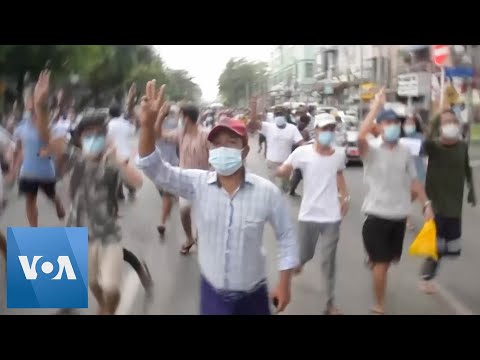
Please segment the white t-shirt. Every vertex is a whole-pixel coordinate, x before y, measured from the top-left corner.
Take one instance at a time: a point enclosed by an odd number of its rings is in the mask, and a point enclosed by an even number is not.
[[[340,202],[338,197],[337,178],[336,180],[337,172],[344,170],[346,165],[345,153],[343,149],[339,148],[334,148],[335,152],[330,156],[324,156],[319,154],[315,149],[315,145],[307,145],[297,148],[289,157],[285,163],[301,170],[303,175],[304,186],[304,190],[298,218],[299,221],[321,223],[341,221],[341,215]]]
[[[266,159],[273,162],[282,163],[289,157],[293,145],[303,140],[303,137],[296,126],[287,123],[285,128],[281,129],[274,124],[267,122],[262,122],[261,133],[265,136],[267,144],[267,150]]]
[[[123,118],[114,118],[109,121],[108,125],[108,129],[107,136],[108,140],[116,147],[118,156],[126,160],[130,158],[132,150],[132,144],[131,140],[135,133],[135,126],[127,120]]]
[[[70,137],[71,123],[70,119],[66,118],[61,118],[53,125],[51,130],[53,137],[66,137],[68,140]]]

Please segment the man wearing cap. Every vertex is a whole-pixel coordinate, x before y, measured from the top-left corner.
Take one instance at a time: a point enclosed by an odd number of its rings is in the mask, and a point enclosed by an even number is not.
[[[324,113],[316,116],[315,121],[316,136],[314,144],[301,146],[294,151],[278,170],[277,175],[288,178],[294,169],[300,169],[304,177],[304,192],[298,218],[299,224],[300,258],[300,265],[304,265],[313,258],[319,235],[323,236],[320,242],[321,247],[320,251],[322,271],[326,288],[327,298],[324,314],[329,315],[341,314],[334,303],[335,267],[336,250],[339,238],[341,219],[348,212],[349,197],[343,172],[346,163],[345,152],[333,147],[336,121],[332,115]]]
[[[294,145],[301,145],[303,142],[303,137],[298,129],[295,125],[287,123],[287,112],[285,108],[281,106],[274,107],[274,123],[263,121],[258,121],[256,111],[256,103],[252,102],[252,120],[249,125],[252,129],[261,131],[259,132],[265,136],[268,145],[266,155],[268,172],[268,176],[271,181],[275,183],[276,179],[276,170],[280,167],[290,154]],[[281,189],[286,193],[289,188],[289,183],[288,179],[282,178],[281,185]]]
[[[201,276],[201,314],[234,315],[265,315],[270,313],[265,270],[265,257],[262,251],[262,241],[265,222],[271,222],[278,241],[279,282],[271,295],[277,306],[276,312],[283,311],[290,301],[291,270],[298,266],[298,248],[294,226],[291,220],[288,207],[279,190],[271,182],[247,171],[244,166],[245,159],[249,151],[246,126],[240,121],[225,119],[210,132],[208,138],[210,142],[209,161],[215,171],[173,167],[162,159],[161,149],[155,148],[154,125],[158,116],[158,121],[163,121],[163,112],[159,110],[163,103],[164,85],[158,93],[155,89],[155,82],[148,82],[145,97],[142,101],[138,165],[155,184],[169,192],[186,198],[191,201],[200,239],[198,253]]]
[[[401,256],[406,225],[406,220],[410,212],[412,191],[423,205],[425,220],[433,219],[433,213],[422,183],[417,178],[414,162],[408,148],[398,143],[401,131],[400,126],[400,120],[393,110],[382,111],[385,100],[384,88],[376,96],[371,108],[360,129],[358,141],[360,153],[364,163],[364,179],[368,188],[362,209],[366,216],[362,232],[364,245],[368,256],[368,263],[372,271],[376,304],[371,309],[372,314],[385,314],[385,294],[388,269],[393,262],[398,262]],[[377,144],[371,144],[368,140],[368,135],[375,127],[375,117],[377,122],[377,129],[381,132],[381,141]]]

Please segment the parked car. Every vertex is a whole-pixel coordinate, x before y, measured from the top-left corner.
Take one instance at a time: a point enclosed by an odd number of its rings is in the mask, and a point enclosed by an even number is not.
[[[359,151],[358,144],[358,139],[359,131],[357,130],[347,130],[346,133],[346,137],[347,139],[345,147],[347,162],[347,166],[351,163],[360,163],[362,162]]]

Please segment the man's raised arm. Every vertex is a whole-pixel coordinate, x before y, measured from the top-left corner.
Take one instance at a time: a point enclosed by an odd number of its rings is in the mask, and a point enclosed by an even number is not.
[[[385,102],[385,88],[382,88],[376,95],[369,112],[367,115],[360,128],[358,140],[359,151],[362,157],[366,156],[368,151],[368,136],[372,131],[374,129],[375,125],[374,121],[379,112],[382,108]]]

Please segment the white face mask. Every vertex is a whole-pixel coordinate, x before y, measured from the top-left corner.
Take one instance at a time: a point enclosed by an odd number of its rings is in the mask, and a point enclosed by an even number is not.
[[[446,139],[451,140],[459,139],[460,135],[460,129],[458,125],[456,124],[446,124],[441,127],[441,131],[442,137]]]
[[[407,124],[409,125],[404,125],[403,129],[406,135],[409,136],[407,135],[412,135],[416,132],[416,128],[415,125],[413,125]]]

